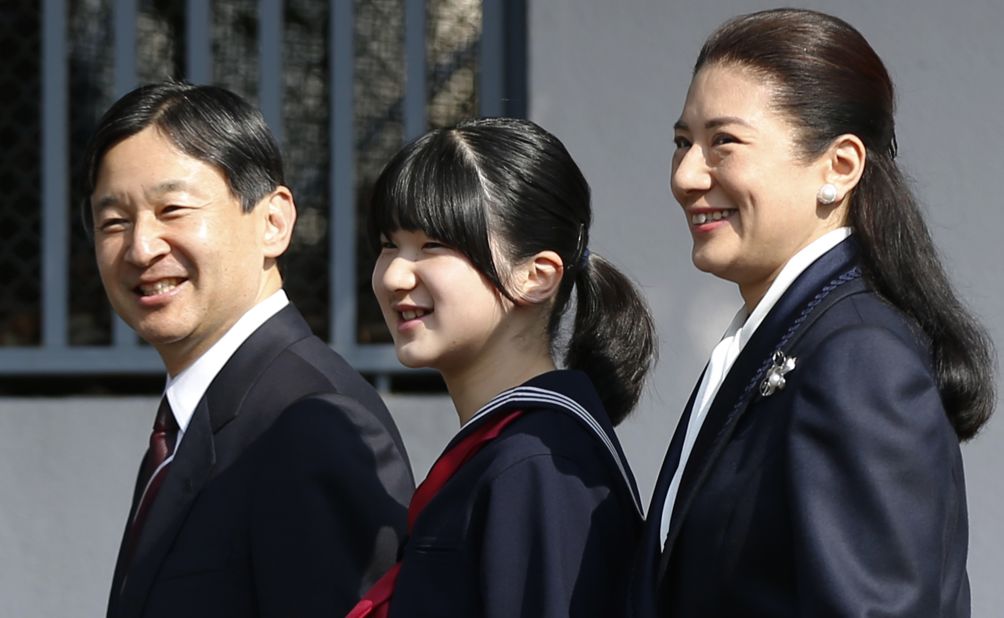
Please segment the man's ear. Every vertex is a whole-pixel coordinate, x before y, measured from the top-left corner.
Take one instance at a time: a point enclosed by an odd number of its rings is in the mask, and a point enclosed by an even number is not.
[[[296,210],[292,195],[289,189],[284,186],[279,186],[274,190],[259,203],[258,208],[265,208],[263,213],[264,219],[263,244],[266,257],[277,258],[285,252],[290,244],[296,217]]]
[[[857,185],[861,178],[866,164],[866,148],[860,138],[853,134],[844,134],[837,137],[823,156],[824,172],[824,182],[834,185],[837,190],[837,196],[836,203],[842,203]]]
[[[564,273],[564,268],[562,260],[556,252],[548,250],[540,252],[528,259],[518,268],[517,287],[514,291],[519,304],[539,304],[547,302],[557,295]]]

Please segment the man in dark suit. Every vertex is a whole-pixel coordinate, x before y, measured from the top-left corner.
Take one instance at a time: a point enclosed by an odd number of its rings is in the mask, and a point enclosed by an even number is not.
[[[86,178],[97,260],[103,284],[114,309],[163,359],[169,379],[140,473],[114,576],[108,617],[201,616],[340,616],[393,563],[414,484],[401,439],[383,403],[364,379],[313,333],[283,291],[277,260],[289,245],[296,214],[292,195],[284,185],[280,152],[260,113],[234,94],[219,88],[170,82],[142,87],[121,98],[104,116],[90,146]]]

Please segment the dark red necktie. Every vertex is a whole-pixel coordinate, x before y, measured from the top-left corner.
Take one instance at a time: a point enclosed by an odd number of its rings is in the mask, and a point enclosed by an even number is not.
[[[129,539],[129,556],[130,560],[138,544],[144,523],[170,466],[179,429],[178,425],[165,394],[160,404],[149,441],[149,446],[141,471],[141,484],[142,490],[130,528]]]
[[[408,512],[407,531],[410,536],[415,521],[425,507],[460,467],[484,445],[498,436],[504,428],[523,413],[519,409],[506,414],[500,413],[486,419],[477,429],[466,436],[437,460],[424,480],[416,490],[410,502]],[[358,604],[347,614],[346,618],[387,618],[390,601],[401,566],[400,560],[374,584]]]

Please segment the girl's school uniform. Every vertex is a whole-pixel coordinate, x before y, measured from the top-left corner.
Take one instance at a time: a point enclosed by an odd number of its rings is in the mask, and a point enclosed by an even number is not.
[[[474,453],[439,490],[417,518],[401,553],[401,564],[388,610],[390,617],[503,617],[612,616],[620,614],[626,590],[626,576],[643,526],[636,485],[611,424],[589,378],[582,372],[563,370],[546,373],[501,394],[483,407],[447,446],[447,451],[482,423],[496,415],[522,411],[501,433]]]

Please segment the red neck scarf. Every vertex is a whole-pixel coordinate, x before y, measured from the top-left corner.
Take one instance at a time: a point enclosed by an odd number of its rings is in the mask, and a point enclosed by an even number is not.
[[[503,429],[523,413],[519,409],[503,414],[495,414],[484,421],[477,428],[440,456],[424,480],[415,491],[408,508],[407,530],[410,535],[418,517],[425,507],[460,467],[483,446],[498,436]],[[347,614],[346,618],[388,618],[390,601],[401,566],[400,560],[386,572],[370,589],[353,609]]]

